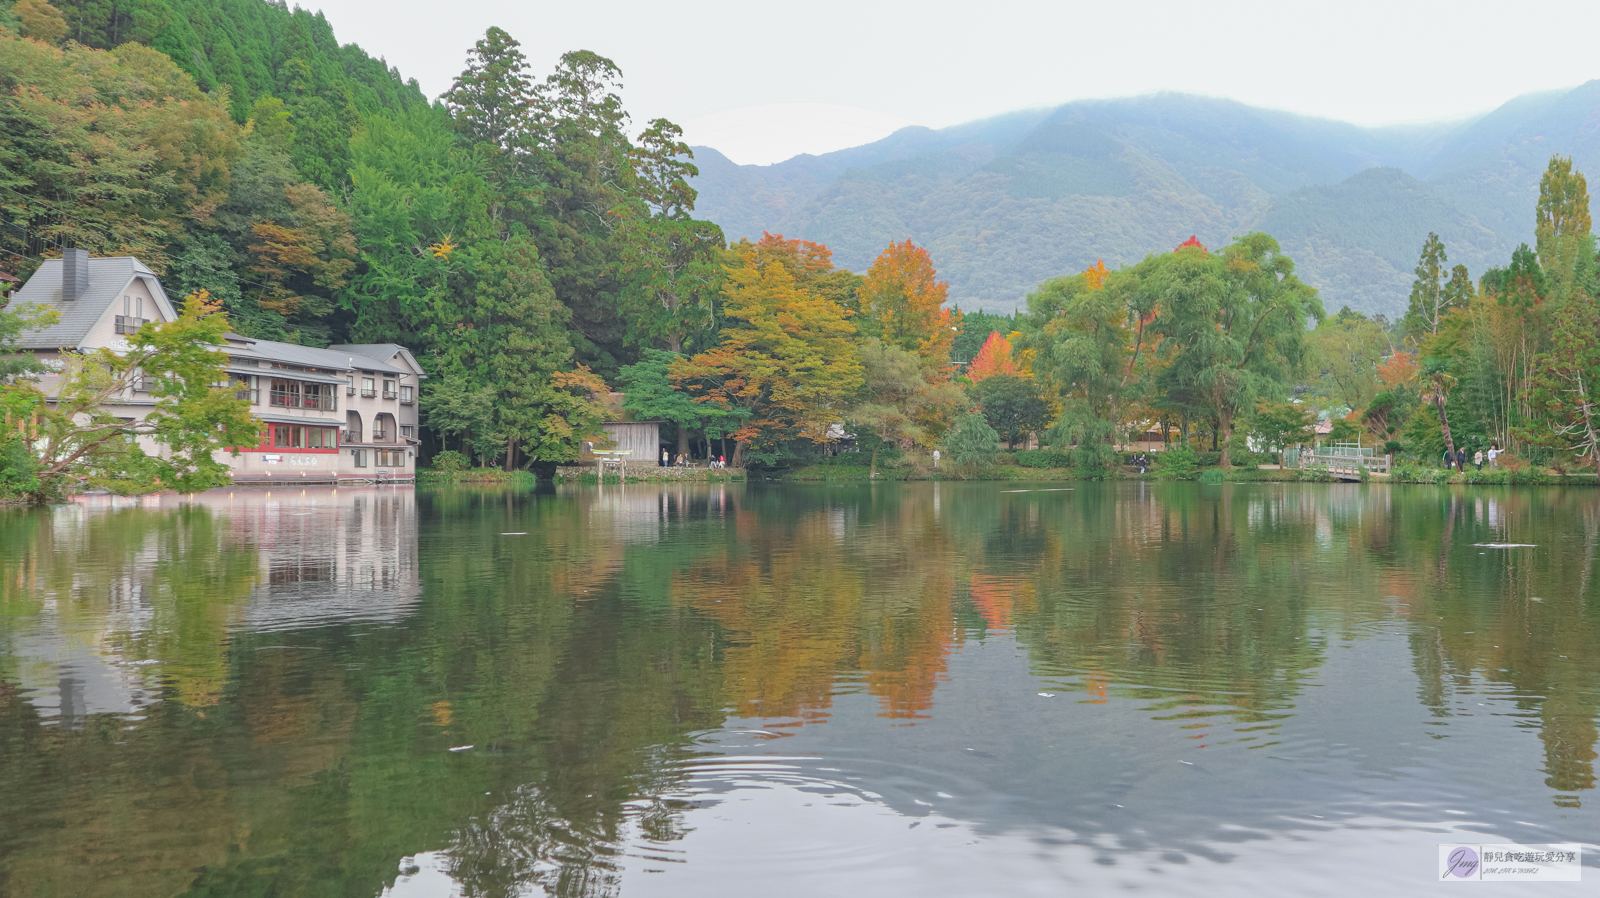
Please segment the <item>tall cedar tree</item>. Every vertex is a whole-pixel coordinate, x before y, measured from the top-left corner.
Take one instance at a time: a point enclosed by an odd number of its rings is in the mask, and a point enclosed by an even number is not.
[[[1536,246],[1540,265],[1547,277],[1548,295],[1559,302],[1573,293],[1576,270],[1592,224],[1588,191],[1584,175],[1573,168],[1571,157],[1552,156],[1540,182],[1540,194],[1536,209]]]

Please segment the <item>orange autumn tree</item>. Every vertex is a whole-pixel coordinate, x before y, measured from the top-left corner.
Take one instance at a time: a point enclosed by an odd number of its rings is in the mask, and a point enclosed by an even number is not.
[[[825,442],[864,383],[863,368],[854,344],[855,331],[850,312],[830,294],[831,254],[824,245],[767,234],[757,243],[742,241],[731,248],[723,292],[724,326],[721,345],[686,359],[679,359],[669,368],[673,382],[693,396],[743,421],[732,435],[736,442],[733,464],[741,465],[747,452],[775,453],[783,443],[797,438]]]
[[[975,383],[997,374],[1020,374],[1013,356],[1013,349],[1009,339],[997,332],[992,332],[968,368],[967,375]]]
[[[902,243],[892,243],[874,261],[858,291],[863,331],[893,345],[947,365],[959,319],[959,312],[953,313],[943,308],[948,292],[948,282],[940,281],[927,250],[916,246],[909,239]]]

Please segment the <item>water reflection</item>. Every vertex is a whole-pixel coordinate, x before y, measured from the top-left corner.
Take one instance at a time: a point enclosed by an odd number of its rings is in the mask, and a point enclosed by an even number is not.
[[[1273,485],[1081,485],[1009,492],[991,484],[771,489],[738,486],[574,488],[557,492],[358,490],[219,494],[0,513],[0,887],[22,894],[302,893],[556,895],[715,891],[759,870],[794,890],[952,895],[988,876],[1022,876],[1036,886],[1172,888],[1171,870],[1196,892],[1250,882],[1309,894],[1319,869],[1403,895],[1435,844],[1469,832],[1473,840],[1595,841],[1594,765],[1600,698],[1600,619],[1590,598],[1600,525],[1600,497],[1586,491]]]

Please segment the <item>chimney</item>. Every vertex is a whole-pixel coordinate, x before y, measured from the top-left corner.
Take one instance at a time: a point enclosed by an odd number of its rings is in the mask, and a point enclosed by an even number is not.
[[[77,300],[85,291],[89,282],[88,269],[89,253],[83,249],[74,248],[63,250],[63,286],[62,297],[64,301]]]

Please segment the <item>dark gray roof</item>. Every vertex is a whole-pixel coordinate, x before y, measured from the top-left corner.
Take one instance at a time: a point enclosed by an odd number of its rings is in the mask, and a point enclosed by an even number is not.
[[[45,329],[23,333],[21,344],[22,348],[38,350],[79,347],[96,324],[136,277],[146,278],[151,293],[168,318],[175,315],[154,273],[134,257],[90,257],[88,287],[78,299],[62,303],[63,262],[59,259],[46,260],[26,283],[14,293],[8,308],[13,311],[35,306],[45,306],[57,309],[61,316],[59,322]]]
[[[308,367],[345,371],[357,369],[397,374],[408,374],[406,370],[376,359],[341,348],[320,349],[300,345],[252,338],[242,344],[230,342],[225,349],[238,365],[239,360],[256,359]],[[269,369],[263,369],[258,373],[268,373]],[[292,372],[282,376],[292,377]]]
[[[403,355],[410,364],[414,365],[419,376],[425,379],[426,375],[421,366],[407,348],[401,345],[392,343],[382,343],[378,344],[337,344],[329,347],[330,350],[346,352],[375,359],[387,363],[397,355]],[[393,367],[402,367],[397,365]]]

